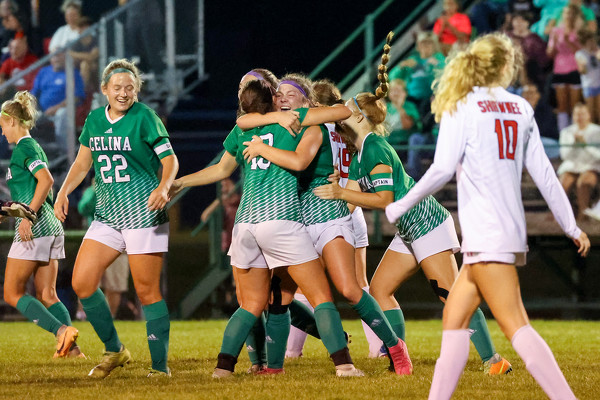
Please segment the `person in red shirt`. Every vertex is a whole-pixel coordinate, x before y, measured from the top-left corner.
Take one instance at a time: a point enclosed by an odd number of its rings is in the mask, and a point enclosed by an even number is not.
[[[12,39],[9,43],[9,50],[10,56],[0,65],[0,85],[19,72],[26,69],[38,59],[35,55],[30,52],[26,36],[18,39]],[[33,71],[24,77],[16,82],[13,87],[14,92],[2,94],[12,96],[16,91],[27,90],[31,90],[33,86],[33,82],[37,71]]]
[[[472,29],[469,17],[465,14],[459,13],[459,5],[457,0],[443,0],[443,13],[436,21],[433,28],[434,33],[438,36],[444,55],[448,55],[452,45],[458,41],[464,43],[470,42],[469,41]]]

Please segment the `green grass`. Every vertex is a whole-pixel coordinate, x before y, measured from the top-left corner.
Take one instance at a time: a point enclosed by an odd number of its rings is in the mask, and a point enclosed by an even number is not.
[[[345,329],[353,335],[350,349],[356,365],[366,373],[366,377],[342,379],[334,377],[334,369],[321,343],[313,338],[308,338],[303,358],[286,362],[286,375],[261,377],[247,375],[245,371],[249,365],[246,350],[242,351],[234,379],[218,381],[211,378],[226,321],[173,322],[171,332],[170,363],[174,377],[149,380],[145,377],[150,364],[144,322],[117,322],[117,330],[134,357],[133,363],[101,381],[87,379],[86,374],[101,357],[102,345],[87,322],[74,323],[80,331],[79,345],[91,360],[52,360],[54,342],[51,335],[30,323],[0,323],[0,398],[5,399],[121,399],[246,399],[423,399],[427,397],[441,338],[441,321],[408,321],[407,326],[407,341],[414,366],[414,376],[398,377],[388,372],[386,359],[367,359],[368,348],[359,320],[344,320]],[[566,377],[579,399],[597,399],[600,380],[600,322],[565,321],[533,321],[533,325],[550,345]],[[469,360],[455,395],[456,399],[546,399],[545,395],[526,370],[523,364],[492,320],[490,327],[497,350],[513,363],[514,372],[506,376],[486,377],[480,369],[481,363],[472,345]]]

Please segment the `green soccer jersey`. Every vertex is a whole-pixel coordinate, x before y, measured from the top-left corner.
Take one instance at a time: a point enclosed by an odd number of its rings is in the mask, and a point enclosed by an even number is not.
[[[156,113],[144,104],[136,102],[123,117],[114,121],[108,116],[108,107],[103,107],[92,111],[87,118],[79,140],[82,145],[88,147],[92,151],[97,199],[94,219],[118,230],[147,228],[159,225],[168,221],[166,209],[149,211],[147,204],[150,193],[159,186],[158,171],[161,159],[174,153],[170,144],[167,131]]]
[[[6,179],[11,195],[12,200],[30,204],[33,198],[37,184],[37,180],[34,175],[40,170],[44,168],[48,168],[48,160],[43,150],[35,140],[29,136],[25,136],[19,140],[16,146],[14,147],[7,172]],[[49,236],[59,236],[64,234],[63,227],[59,220],[55,217],[53,207],[53,194],[51,189],[44,202],[37,213],[38,217],[37,223],[33,225],[32,230],[34,238]],[[21,218],[16,218],[16,227],[14,239],[15,243],[22,240],[19,235],[18,228],[21,222]]]
[[[261,157],[256,157],[249,163],[245,161],[242,154],[245,147],[243,142],[252,140],[253,135],[259,136],[265,143],[278,149],[294,151],[299,140],[291,136],[285,129],[278,125],[268,125],[263,127],[252,129],[244,132],[236,126],[227,137],[224,142],[224,147],[227,152],[236,157],[236,161],[242,166],[244,175],[243,191],[236,216],[235,223],[257,223],[274,220],[282,220],[293,221],[302,223],[297,187],[298,181],[295,173],[278,166]]]
[[[325,126],[321,124],[322,143],[317,153],[311,163],[305,170],[301,172],[299,179],[299,187],[302,210],[302,214],[305,225],[311,225],[325,222],[344,217],[350,214],[346,202],[339,200],[324,200],[314,195],[313,189],[320,186],[329,184],[328,177],[334,170],[333,155],[329,132]],[[300,114],[300,122],[305,118],[308,108],[296,109]],[[301,139],[302,133],[297,138]]]
[[[373,193],[383,191],[394,191],[394,200],[402,199],[415,183],[413,179],[406,173],[396,152],[384,138],[372,133],[365,137],[362,148],[352,161],[349,171],[349,179],[357,181],[363,192]],[[438,226],[450,216],[449,212],[431,196],[428,196],[399,219],[397,225],[400,237],[410,243],[428,233]],[[389,165],[393,170],[391,179],[387,174],[377,174],[371,175],[370,173],[378,164]]]

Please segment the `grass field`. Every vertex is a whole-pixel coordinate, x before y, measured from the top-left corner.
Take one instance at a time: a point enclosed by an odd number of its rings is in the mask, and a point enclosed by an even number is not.
[[[359,320],[344,320],[345,329],[353,336],[350,349],[356,365],[367,373],[365,378],[335,378],[333,367],[321,343],[313,338],[308,338],[303,358],[286,362],[286,375],[259,377],[244,373],[249,365],[246,350],[242,351],[235,376],[231,379],[218,381],[211,378],[226,321],[171,322],[170,366],[173,371],[173,378],[148,379],[145,374],[150,364],[144,322],[117,322],[117,329],[122,340],[131,351],[135,361],[124,368],[116,370],[106,380],[98,381],[89,379],[85,376],[101,357],[102,345],[87,322],[74,323],[80,331],[79,344],[90,360],[52,360],[54,342],[51,335],[28,322],[0,323],[0,398],[5,399],[163,399],[295,399],[423,399],[427,397],[441,338],[441,324],[440,320],[424,321],[408,321],[407,326],[407,341],[414,366],[413,376],[398,377],[387,371],[387,361],[383,359],[367,359],[368,348]],[[579,399],[597,399],[600,382],[600,322],[572,321],[533,321],[533,325],[550,345],[566,377]],[[454,398],[467,399],[542,399],[546,398],[495,323],[490,321],[490,329],[498,351],[513,363],[514,372],[506,376],[488,378],[480,369],[481,363],[472,345],[468,363]]]

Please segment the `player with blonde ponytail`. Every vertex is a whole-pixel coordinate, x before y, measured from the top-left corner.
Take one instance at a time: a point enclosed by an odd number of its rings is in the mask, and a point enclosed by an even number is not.
[[[437,84],[434,111],[441,124],[434,161],[431,167],[416,185],[400,199],[385,209],[389,221],[401,221],[408,217],[419,204],[451,179],[457,173],[458,209],[462,235],[463,265],[448,297],[443,316],[443,332],[440,356],[437,361],[429,399],[451,399],[468,358],[470,330],[469,321],[481,301],[485,299],[503,332],[525,363],[528,370],[551,399],[575,399],[549,347],[530,324],[522,300],[516,266],[524,265],[527,251],[527,232],[521,194],[521,180],[523,165],[528,170],[563,230],[575,243],[581,255],[586,256],[590,249],[590,242],[586,234],[578,228],[569,202],[544,151],[533,110],[527,101],[506,91],[519,64],[518,53],[508,37],[501,34],[484,35],[472,43],[465,52],[459,53],[447,66]]]
[[[394,295],[396,290],[421,267],[438,298],[444,303],[458,274],[454,253],[460,249],[451,214],[430,195],[413,208],[408,214],[397,221],[398,231],[380,263],[370,283],[370,292],[380,305],[397,336],[405,340],[405,327],[404,316]],[[343,189],[337,182],[314,189],[315,194],[324,199],[343,199],[351,205],[375,209],[383,209],[395,200],[401,199],[416,182],[407,175],[396,152],[384,137],[387,133],[383,124],[386,116],[386,107],[382,99],[388,91],[387,65],[391,35],[388,36],[378,73],[379,86],[374,93],[360,93],[345,103],[354,114],[342,123],[344,129],[341,133],[357,147],[358,152],[352,161],[347,185]],[[472,339],[482,359],[487,374],[507,373],[510,369],[510,363],[497,354],[492,343],[483,313],[477,309],[470,326],[474,332]]]
[[[31,209],[37,213],[37,222],[24,218],[17,218],[14,240],[7,257],[4,285],[4,298],[6,302],[19,310],[25,317],[56,336],[57,345],[54,357],[84,357],[75,342],[79,331],[71,325],[70,313],[56,295],[56,281],[58,269],[58,259],[64,259],[64,233],[60,221],[54,216],[52,186],[54,181],[48,167],[48,160],[43,150],[29,132],[35,124],[36,110],[36,98],[25,90],[16,93],[12,100],[5,101],[1,106],[0,127],[8,142],[14,144],[6,179],[13,199],[28,204]],[[33,275],[36,292],[36,298],[26,294],[26,284]]]

